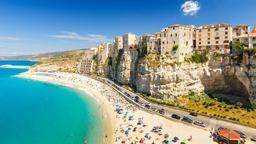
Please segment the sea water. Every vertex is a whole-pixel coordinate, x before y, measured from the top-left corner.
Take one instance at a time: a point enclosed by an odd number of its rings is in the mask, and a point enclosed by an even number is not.
[[[15,77],[15,75],[26,71],[26,69],[16,69],[0,68],[0,144],[82,144],[86,143],[91,144],[98,144],[102,143],[102,125],[101,114],[95,101],[89,96],[83,92],[66,87],[58,85],[31,80]],[[29,66],[35,64],[35,62],[23,61],[0,61],[0,65],[10,64],[11,65],[24,65]]]

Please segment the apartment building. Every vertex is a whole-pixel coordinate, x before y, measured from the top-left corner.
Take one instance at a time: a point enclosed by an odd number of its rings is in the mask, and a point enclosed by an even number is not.
[[[237,25],[233,27],[233,36],[234,38],[242,35],[246,35],[250,33],[250,26],[248,25],[242,24],[244,25]]]
[[[137,44],[138,40],[137,42],[137,36],[136,35],[131,33],[126,33],[128,34],[123,35],[123,45],[124,51],[127,51],[132,48],[137,48]]]
[[[162,29],[160,33],[161,37],[160,38],[161,44],[160,53],[163,54],[170,54],[174,56],[175,56],[176,61],[180,62],[184,60],[184,58],[189,56],[191,53],[194,47],[194,40],[193,36],[195,28],[195,26],[191,25],[186,26],[184,25],[172,25],[172,26]]]
[[[123,37],[122,36],[118,36],[116,37],[115,38],[113,43],[113,47],[116,49],[122,49],[123,47]]]
[[[196,39],[196,50],[200,50],[198,51],[204,50],[217,51],[221,53],[229,53],[230,50],[229,49],[230,42],[232,41],[232,29],[231,25],[227,24],[218,24],[214,25],[208,25],[197,28],[196,31],[195,35]]]
[[[161,52],[161,35],[160,33],[156,33],[156,34],[150,36],[148,41],[147,44],[147,53],[156,53],[160,54]]]
[[[88,49],[90,50],[86,50],[82,59],[79,65],[79,73],[82,74],[90,74],[93,70],[93,57],[95,53],[95,49]]]
[[[255,25],[253,30],[251,33],[250,30],[249,26],[247,27],[239,27],[239,29],[235,27],[234,31],[238,33],[239,34],[235,34],[234,37],[234,41],[239,41],[244,44],[246,48],[256,48],[256,25]],[[242,30],[247,29],[244,31]],[[240,33],[238,32],[243,31]]]
[[[112,58],[112,56],[111,52],[112,54],[112,44],[107,42],[102,44],[102,48],[101,61],[100,61],[103,66],[110,55]]]

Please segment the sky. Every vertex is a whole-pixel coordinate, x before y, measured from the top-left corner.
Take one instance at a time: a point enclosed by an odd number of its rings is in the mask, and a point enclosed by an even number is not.
[[[159,31],[164,27],[174,24],[192,24],[198,26],[209,24],[224,23],[228,23],[233,25],[238,24],[250,24],[252,28],[256,20],[256,0],[0,0],[0,56],[21,55],[42,53],[94,47],[101,42],[110,41],[116,36],[129,32],[139,35],[147,33],[151,34]]]

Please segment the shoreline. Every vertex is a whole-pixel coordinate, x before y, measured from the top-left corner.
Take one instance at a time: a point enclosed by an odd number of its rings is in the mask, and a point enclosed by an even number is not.
[[[175,120],[171,120],[153,113],[148,112],[139,108],[133,104],[128,101],[112,88],[107,85],[92,78],[82,75],[72,73],[56,72],[34,72],[33,69],[28,70],[30,71],[17,75],[18,77],[30,79],[39,81],[48,82],[73,88],[84,91],[95,100],[98,105],[100,109],[102,119],[103,129],[103,137],[102,139],[104,144],[110,144],[117,143],[115,144],[126,143],[124,144],[139,143],[143,138],[144,143],[151,144],[162,143],[165,139],[166,134],[170,140],[177,136],[179,139],[178,143],[184,142],[187,144],[216,144],[210,136],[212,131],[212,127],[208,127],[204,129],[191,126],[184,123],[178,122]],[[155,132],[153,129],[156,127],[161,127],[161,131]],[[121,109],[121,112],[120,112],[116,109]],[[246,142],[246,143],[250,144],[252,142]]]
[[[54,79],[49,76],[45,76],[33,74],[35,73],[29,71],[16,75],[18,77],[32,80],[44,82],[59,85],[69,87],[74,89],[79,90],[89,95],[95,102],[100,109],[100,116],[102,117],[103,135],[102,133],[103,138],[102,142],[105,144],[109,144],[113,143],[113,128],[115,128],[114,124],[115,122],[113,113],[111,107],[106,103],[107,99],[98,92],[90,88],[91,87],[84,88],[73,83],[67,81],[61,80],[58,81]]]

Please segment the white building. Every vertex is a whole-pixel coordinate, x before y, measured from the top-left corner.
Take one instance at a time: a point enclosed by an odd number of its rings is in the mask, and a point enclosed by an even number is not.
[[[256,26],[255,26],[253,31],[251,33],[249,27],[245,30],[247,31],[244,31],[238,34],[234,35],[234,41],[239,41],[244,44],[246,48],[256,48]],[[246,28],[243,27],[239,27],[239,29],[237,28],[236,30],[239,32],[243,30],[244,29]]]
[[[114,40],[113,48],[114,47],[116,49],[123,49],[123,37],[121,36],[117,36]]]
[[[128,49],[135,48],[137,48],[137,36],[136,35],[131,33],[126,33],[128,34],[123,35],[123,45],[124,51],[128,51]]]
[[[173,55],[178,62],[184,61],[184,58],[189,56],[191,53],[194,47],[193,36],[195,28],[195,26],[191,25],[186,26],[184,25],[175,25],[168,27],[161,30],[160,35],[161,33],[160,41],[161,39],[161,51],[160,49],[161,54],[169,54]]]

